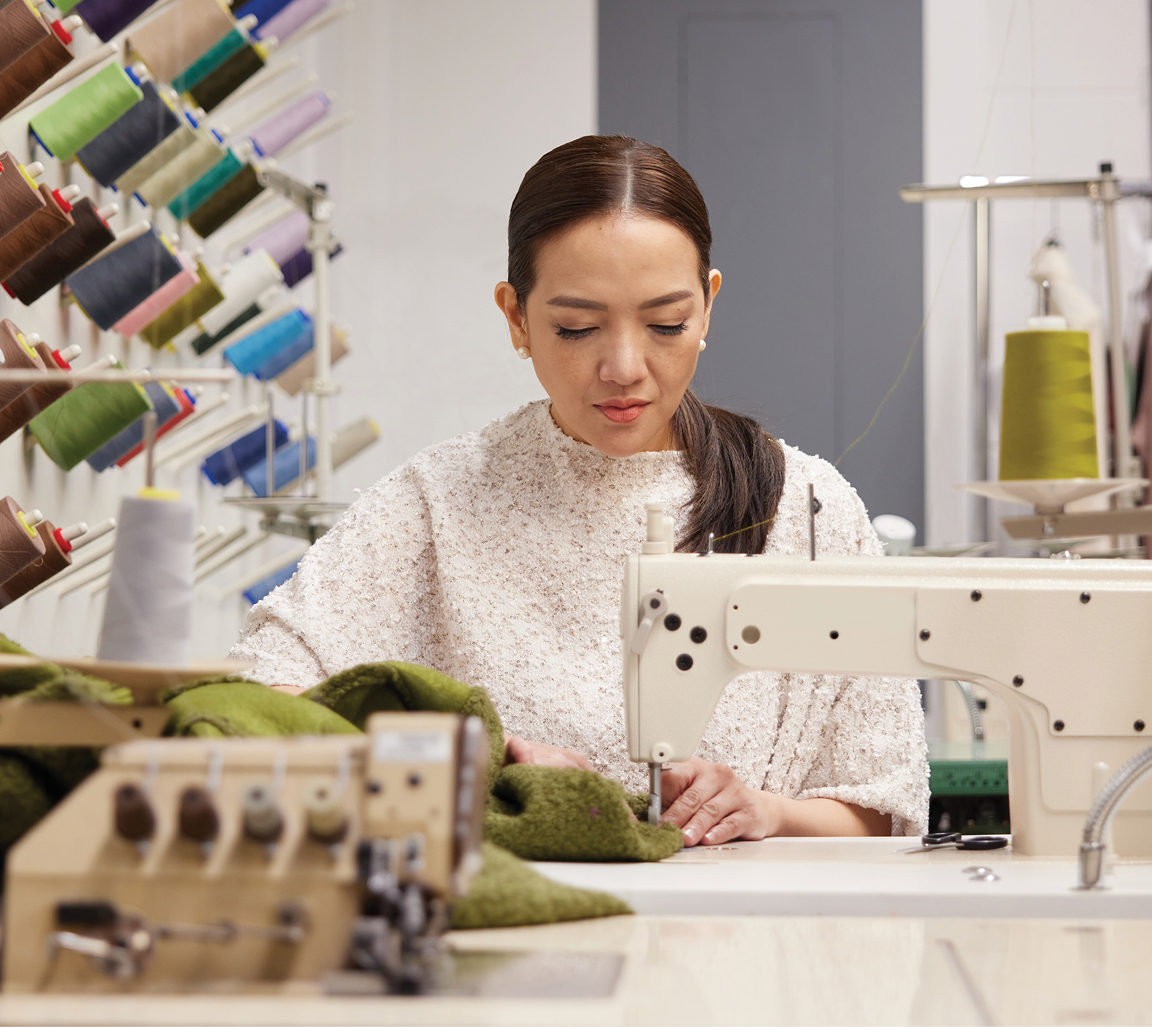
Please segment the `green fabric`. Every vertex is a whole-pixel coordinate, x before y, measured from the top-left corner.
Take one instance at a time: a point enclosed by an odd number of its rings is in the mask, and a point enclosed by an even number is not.
[[[551,881],[524,864],[518,857],[486,841],[483,845],[483,867],[472,880],[468,894],[457,899],[452,912],[451,925],[453,929],[469,929],[516,926],[629,914],[633,911],[621,900],[608,894],[574,888]]]
[[[314,703],[308,703],[295,696],[269,688],[262,684],[235,679],[226,681],[207,681],[173,690],[164,696],[172,713],[165,730],[166,735],[189,735],[201,737],[251,736],[274,736],[308,734],[359,734],[357,727],[338,715]]]

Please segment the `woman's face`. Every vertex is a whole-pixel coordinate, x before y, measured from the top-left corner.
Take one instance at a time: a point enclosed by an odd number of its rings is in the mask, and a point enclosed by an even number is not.
[[[549,395],[554,422],[568,435],[616,458],[674,446],[670,422],[694,373],[702,339],[707,333],[712,298],[720,288],[720,272],[710,271],[710,296],[706,299],[699,276],[697,251],[689,237],[674,225],[654,218],[612,215],[582,221],[542,245],[537,256],[537,280],[522,311],[509,282],[496,288],[496,301],[508,319],[514,348],[528,349],[538,378]]]

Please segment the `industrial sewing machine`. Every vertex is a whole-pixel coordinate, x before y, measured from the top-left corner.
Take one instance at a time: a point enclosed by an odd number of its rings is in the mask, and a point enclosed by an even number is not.
[[[8,854],[4,920],[4,991],[162,992],[217,988],[272,990],[307,980],[330,991],[422,992],[438,975],[439,937],[447,928],[450,905],[478,868],[488,740],[480,720],[435,713],[374,713],[365,734],[292,738],[173,739],[134,741],[105,751],[102,765]]]
[[[955,679],[983,684],[1004,700],[1009,712],[1009,788],[1014,850],[1022,854],[1074,856],[1103,762],[1111,773],[1151,743],[1145,728],[1152,723],[1152,561],[925,558],[797,557],[673,553],[673,525],[660,504],[648,504],[647,538],[642,553],[628,557],[621,605],[627,738],[630,759],[651,765],[652,816],[659,814],[660,765],[691,758],[729,681],[754,670]],[[1152,785],[1136,787],[1113,822],[1116,849],[1123,856],[1152,857]]]

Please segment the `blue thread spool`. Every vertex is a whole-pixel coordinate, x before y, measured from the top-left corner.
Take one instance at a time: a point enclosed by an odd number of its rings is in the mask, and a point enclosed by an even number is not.
[[[283,362],[284,353],[295,353],[297,358],[312,347],[313,328],[311,319],[303,311],[295,310],[248,335],[224,351],[224,358],[242,375],[253,374],[262,379],[272,378],[293,361]],[[268,373],[268,368],[279,368]]]
[[[243,593],[244,598],[254,605],[264,598],[280,585],[290,580],[298,568],[299,559],[261,580]]]
[[[108,330],[182,270],[182,266],[153,226],[149,231],[114,250],[68,277],[65,281],[84,313],[102,329]]]
[[[300,441],[277,449],[274,459],[274,491],[279,492],[288,487],[300,477]],[[243,473],[244,482],[252,489],[256,496],[263,497],[267,496],[266,459],[262,458]],[[315,460],[315,439],[308,437],[308,470],[313,467]]]
[[[82,0],[71,9],[83,17],[88,26],[102,41],[106,43],[128,26],[158,0]]]
[[[262,462],[266,452],[266,426],[261,426],[206,458],[200,470],[213,485],[223,486],[229,484],[257,462]],[[288,428],[279,421],[274,421],[274,445],[278,448],[288,441]]]
[[[107,129],[77,151],[76,157],[91,177],[105,187],[109,187],[178,128],[180,123],[177,116],[158,92],[152,82],[146,81],[139,85],[144,95],[142,100],[132,107]]]
[[[270,19],[287,6],[290,0],[250,0],[232,12],[236,20],[241,20],[251,15],[256,15],[258,27]]]
[[[142,443],[144,435],[143,415],[115,436],[86,458],[89,465],[98,472],[102,472],[113,465],[129,452]],[[170,388],[158,382],[146,382],[143,387],[153,405],[157,418],[157,428],[160,428],[180,412],[181,407]]]

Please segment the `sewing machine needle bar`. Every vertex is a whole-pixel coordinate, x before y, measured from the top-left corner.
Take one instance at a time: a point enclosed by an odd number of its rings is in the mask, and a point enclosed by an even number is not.
[[[648,811],[648,822],[653,825],[659,825],[662,812],[662,773],[663,765],[659,763],[650,763],[650,803]]]

